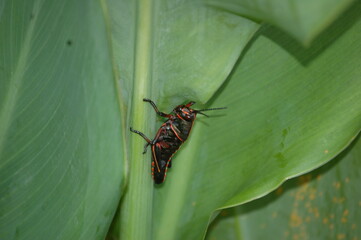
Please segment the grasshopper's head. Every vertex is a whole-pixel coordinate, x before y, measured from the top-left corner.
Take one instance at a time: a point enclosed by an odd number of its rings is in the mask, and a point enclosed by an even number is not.
[[[173,109],[173,113],[175,113],[177,117],[178,117],[184,120],[189,121],[193,121],[196,117],[197,111],[190,107],[196,103],[192,101],[187,104],[183,105],[179,105],[177,106]]]
[[[216,108],[205,109],[197,110],[191,108],[191,106],[195,104],[196,103],[192,101],[187,104],[183,105],[179,105],[173,109],[173,111],[177,116],[178,117],[187,121],[193,121],[198,113],[204,115],[208,117],[208,115],[204,114],[203,111],[217,110],[226,109],[226,107]]]

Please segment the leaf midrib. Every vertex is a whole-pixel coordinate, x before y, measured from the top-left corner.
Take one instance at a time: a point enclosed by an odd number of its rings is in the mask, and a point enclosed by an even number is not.
[[[132,134],[130,139],[129,158],[130,171],[128,177],[127,191],[122,203],[121,220],[122,229],[120,239],[151,239],[152,208],[153,190],[153,184],[149,176],[149,155],[141,155],[144,144],[144,140],[140,137]],[[146,97],[149,97],[151,85],[151,70],[152,38],[152,33],[154,9],[154,5],[153,1],[141,0],[136,3],[137,13],[135,17],[136,33],[135,31],[134,66],[134,74],[131,113],[131,126],[142,131],[146,130],[146,122],[149,107],[141,100]],[[130,134],[129,129],[124,129],[126,134]]]

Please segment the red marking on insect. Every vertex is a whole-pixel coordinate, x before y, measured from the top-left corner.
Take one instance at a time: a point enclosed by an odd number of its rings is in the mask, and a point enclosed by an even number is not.
[[[178,133],[180,132],[176,130],[173,125],[170,125],[171,128],[174,133],[178,139],[182,142],[184,142],[184,140],[180,137]]]
[[[178,105],[173,109],[172,113],[168,114],[159,111],[155,103],[149,99],[143,99],[143,101],[150,103],[158,115],[162,117],[169,118],[161,125],[155,137],[152,141],[141,132],[130,128],[130,131],[138,134],[146,140],[146,142],[143,153],[145,154],[148,146],[151,145],[152,155],[152,173],[155,183],[159,184],[165,181],[166,173],[171,166],[171,161],[173,156],[187,139],[190,133],[197,115],[197,114],[207,115],[202,112],[204,111],[225,109],[225,107],[196,110],[191,108],[191,106],[196,103],[192,101],[184,105]]]

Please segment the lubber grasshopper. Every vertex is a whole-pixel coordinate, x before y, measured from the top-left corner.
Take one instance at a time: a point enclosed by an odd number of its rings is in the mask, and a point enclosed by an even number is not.
[[[143,154],[145,154],[148,146],[151,145],[152,155],[152,172],[153,178],[156,184],[164,182],[166,175],[167,169],[171,167],[171,161],[173,156],[184,142],[187,140],[196,118],[197,114],[207,115],[202,112],[204,111],[225,109],[225,107],[196,110],[191,108],[191,106],[196,103],[192,101],[184,105],[178,105],[173,109],[172,113],[168,114],[159,111],[155,103],[149,99],[143,99],[143,101],[150,103],[158,115],[162,117],[169,118],[161,125],[155,137],[152,141],[141,132],[133,129],[130,126],[130,131],[131,131],[143,137],[147,143],[144,148]]]

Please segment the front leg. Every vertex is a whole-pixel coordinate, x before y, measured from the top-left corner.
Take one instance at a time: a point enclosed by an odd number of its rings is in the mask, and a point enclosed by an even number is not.
[[[144,147],[143,153],[144,155],[147,151],[148,146],[152,144],[150,143],[146,143]]]
[[[152,106],[158,115],[162,117],[170,118],[172,116],[171,114],[167,114],[159,111],[156,105],[152,100],[144,98],[143,101],[145,102],[149,102]]]
[[[139,135],[144,138],[147,142],[145,145],[144,149],[143,154],[145,154],[147,150],[147,148],[149,145],[153,145],[154,144],[153,141],[152,141],[141,132],[133,129],[134,128],[130,127],[130,131]]]

